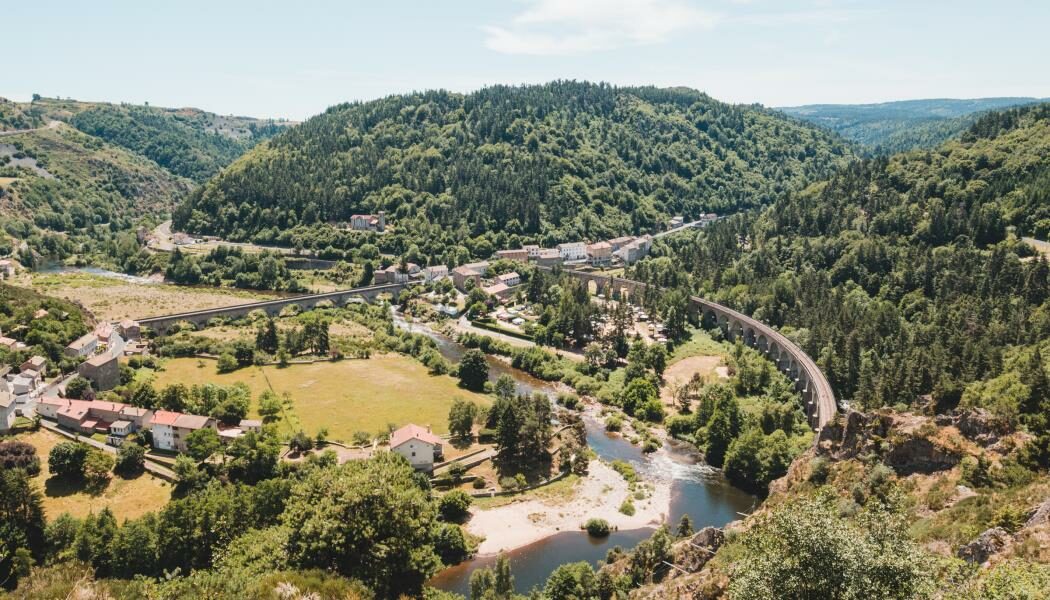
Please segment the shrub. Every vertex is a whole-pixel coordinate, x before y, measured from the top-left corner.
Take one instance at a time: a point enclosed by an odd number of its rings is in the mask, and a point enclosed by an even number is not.
[[[632,484],[637,481],[637,474],[633,466],[629,463],[618,459],[611,462],[611,467],[624,477],[627,482]]]
[[[486,486],[486,482],[484,478],[478,477],[473,481],[472,486],[475,489],[484,489]]]
[[[78,480],[83,477],[83,466],[89,450],[87,444],[71,441],[58,443],[49,453],[49,469],[52,475],[65,479]]]
[[[821,485],[826,482],[830,473],[830,461],[825,457],[817,457],[810,461],[809,466],[810,466],[809,481],[817,485]]]
[[[114,471],[123,476],[137,475],[144,470],[145,450],[138,444],[126,441],[118,451]]]
[[[438,504],[439,511],[443,519],[452,522],[460,522],[465,518],[472,503],[472,499],[468,494],[461,490],[452,490],[441,497]]]
[[[667,420],[666,425],[668,433],[674,437],[680,437],[685,435],[694,433],[696,429],[696,422],[692,417],[686,416],[674,416]]]
[[[563,392],[558,394],[557,399],[557,403],[571,410],[577,410],[580,406],[580,399],[576,394]]]
[[[313,448],[313,440],[307,435],[302,430],[293,435],[289,442],[289,446],[292,451],[296,453],[301,453],[309,451]]]
[[[220,373],[228,373],[238,369],[240,365],[235,357],[229,353],[222,353],[217,362],[217,371]]]
[[[1007,531],[1013,533],[1019,530],[1025,522],[1027,518],[1027,513],[1024,509],[1014,506],[1002,506],[995,514],[992,522],[993,526],[1001,527]]]
[[[518,483],[516,478],[507,476],[499,479],[499,484],[502,489],[510,491],[518,488]]]
[[[629,516],[633,516],[636,512],[635,507],[631,499],[627,497],[624,501],[619,508],[619,512],[625,515]]]
[[[23,469],[28,475],[33,476],[37,475],[40,471],[40,463],[39,459],[36,455],[36,450],[32,445],[25,442],[17,441],[4,441],[0,443],[0,468],[5,469]]]
[[[452,565],[464,561],[470,554],[470,548],[461,528],[459,526],[450,524],[441,524],[437,529],[434,541],[434,546],[443,563],[447,565]]]
[[[588,533],[590,535],[594,537],[605,537],[609,535],[610,531],[610,525],[605,519],[597,518],[591,518],[585,523],[584,528]]]
[[[448,474],[452,477],[453,481],[457,481],[461,480],[466,473],[468,469],[460,462],[456,461],[449,465]]]
[[[98,489],[105,487],[111,478],[111,470],[113,469],[115,462],[112,456],[107,453],[99,451],[90,451],[84,461],[83,468],[83,477],[88,487]]]
[[[620,432],[622,429],[623,422],[621,418],[617,415],[611,415],[606,419],[605,426],[606,431],[611,432]]]

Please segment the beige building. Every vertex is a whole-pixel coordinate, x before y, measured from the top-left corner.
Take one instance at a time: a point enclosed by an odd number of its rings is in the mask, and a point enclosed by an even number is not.
[[[528,252],[525,248],[500,250],[496,252],[496,258],[499,259],[509,260],[521,262],[526,262],[529,258]]]
[[[587,245],[588,262],[594,266],[606,266],[611,263],[612,255],[612,245],[608,242],[599,242]]]

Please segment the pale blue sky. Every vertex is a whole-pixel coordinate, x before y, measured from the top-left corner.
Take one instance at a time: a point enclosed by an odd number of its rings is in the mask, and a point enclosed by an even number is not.
[[[303,119],[339,102],[430,88],[468,91],[493,83],[537,83],[559,78],[698,88],[721,100],[778,106],[808,103],[865,102],[934,97],[1050,96],[1050,2],[949,0],[385,0],[370,2],[232,0],[134,1],[8,1],[0,11],[6,58],[0,72],[0,96],[25,100],[32,94],[174,106],[194,106],[218,112]]]

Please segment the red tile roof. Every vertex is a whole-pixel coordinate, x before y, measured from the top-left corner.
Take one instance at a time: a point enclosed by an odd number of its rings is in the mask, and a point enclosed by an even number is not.
[[[415,439],[435,445],[442,445],[443,441],[441,438],[431,432],[426,428],[413,424],[409,424],[391,433],[390,447],[395,448],[412,439]]]
[[[170,426],[175,424],[176,420],[183,414],[181,413],[161,410],[157,410],[154,414],[151,421],[152,425],[166,425]]]

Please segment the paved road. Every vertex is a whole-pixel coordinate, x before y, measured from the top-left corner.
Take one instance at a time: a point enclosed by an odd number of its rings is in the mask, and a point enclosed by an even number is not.
[[[474,326],[466,316],[461,316],[456,322],[455,328],[460,331],[473,333],[490,337],[504,341],[515,347],[532,347],[537,345],[534,342],[498,332]],[[586,359],[581,353],[563,349],[556,349],[548,347],[543,348],[552,351],[563,357],[576,362],[581,362]]]
[[[63,429],[57,426],[58,425],[48,420],[40,419],[41,427],[64,437],[80,441],[100,450],[115,455],[117,451],[117,448],[107,445],[92,438],[76,434]],[[144,465],[146,471],[170,482],[176,482],[178,478],[174,471],[149,460],[145,460]]]
[[[60,389],[64,389],[64,386],[78,374],[74,371],[64,376],[59,377],[36,390],[25,403],[21,405],[22,415],[28,418],[32,418],[36,413],[36,408],[42,398],[49,395],[49,392],[53,391],[57,394]]]

